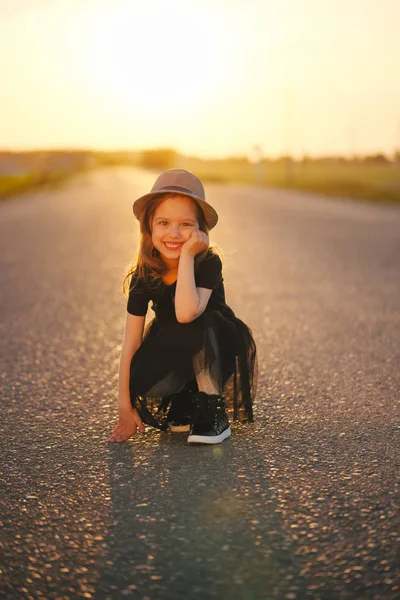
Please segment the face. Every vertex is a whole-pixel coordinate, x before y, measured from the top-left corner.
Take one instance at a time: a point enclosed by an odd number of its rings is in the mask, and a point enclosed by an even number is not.
[[[199,229],[195,205],[191,199],[187,197],[179,195],[173,195],[166,198],[155,210],[152,221],[152,242],[154,247],[159,251],[162,258],[167,265],[175,267],[178,262],[182,245],[188,240],[192,232]]]

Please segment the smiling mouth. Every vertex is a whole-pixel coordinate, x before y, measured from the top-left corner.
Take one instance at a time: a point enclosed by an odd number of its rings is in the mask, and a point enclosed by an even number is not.
[[[180,243],[169,243],[163,242],[167,249],[171,250],[175,250],[180,249],[180,248],[182,244]]]

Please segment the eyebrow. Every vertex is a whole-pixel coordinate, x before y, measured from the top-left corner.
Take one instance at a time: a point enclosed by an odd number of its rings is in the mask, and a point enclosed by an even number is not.
[[[182,218],[181,221],[195,223],[195,220],[194,220],[190,218]],[[156,221],[163,220],[171,220],[166,217],[156,217],[155,219]]]

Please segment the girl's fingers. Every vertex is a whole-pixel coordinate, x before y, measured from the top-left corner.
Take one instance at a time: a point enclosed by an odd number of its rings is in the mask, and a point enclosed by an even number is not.
[[[126,441],[130,437],[129,435],[125,436],[121,434],[116,435],[112,436],[106,441],[111,442],[122,442]]]
[[[200,241],[205,241],[207,238],[207,236],[204,231],[198,230],[195,231],[197,239]]]
[[[110,442],[124,442],[132,436],[136,434],[138,427],[141,434],[145,431],[143,423],[138,425],[134,424],[132,428],[127,429],[121,425],[117,425],[112,434],[107,441]]]
[[[139,415],[137,415],[136,421],[136,425],[139,430],[139,431],[143,433],[145,430],[144,424]]]
[[[208,247],[209,243],[209,239],[206,233],[205,232],[201,232],[202,236],[201,234],[201,241],[203,241]]]

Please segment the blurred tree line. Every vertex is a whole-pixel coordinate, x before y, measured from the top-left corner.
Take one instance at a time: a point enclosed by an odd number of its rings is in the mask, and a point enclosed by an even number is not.
[[[0,199],[27,189],[60,182],[77,173],[101,167],[113,166],[141,167],[159,172],[174,167],[185,168],[195,173],[203,180],[209,182],[239,182],[299,189],[335,195],[386,200],[400,202],[400,147],[390,157],[382,153],[351,157],[335,156],[312,157],[305,155],[298,159],[289,155],[272,158],[259,155],[256,162],[248,155],[211,159],[183,155],[171,148],[157,148],[138,151],[121,150],[109,151],[75,150],[42,150],[26,152],[0,151]]]

